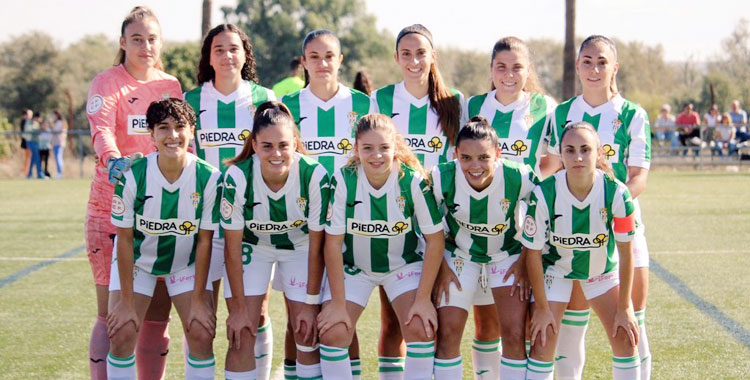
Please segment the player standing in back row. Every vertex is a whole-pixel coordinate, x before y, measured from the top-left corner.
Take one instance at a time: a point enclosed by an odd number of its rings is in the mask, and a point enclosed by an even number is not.
[[[106,358],[109,348],[106,322],[113,243],[113,239],[117,231],[111,222],[111,207],[114,185],[131,162],[130,156],[138,153],[147,154],[156,150],[146,124],[146,111],[151,102],[164,98],[181,96],[180,85],[176,78],[163,72],[160,57],[162,44],[160,25],[154,13],[146,7],[135,7],[122,22],[118,53],[115,66],[97,75],[91,83],[86,109],[92,136],[92,144],[97,156],[96,170],[91,186],[85,221],[86,249],[93,273],[97,300],[97,321],[93,328],[89,348],[91,379],[102,380],[106,378]],[[146,379],[158,379],[163,376],[169,344],[168,324],[170,308],[167,298],[166,288],[162,282],[157,283],[153,304],[139,330],[139,343],[136,347],[139,377]]]
[[[257,106],[269,100],[275,100],[274,92],[258,85],[253,48],[248,37],[242,30],[231,24],[222,24],[209,31],[203,41],[197,75],[199,86],[185,93],[185,99],[192,107],[198,117],[195,129],[196,155],[224,172],[226,168],[225,160],[234,158],[241,152],[253,128],[253,118]],[[257,371],[259,380],[267,380],[270,376],[273,347],[273,337],[266,298],[255,342],[255,353],[257,357]],[[209,278],[214,290],[214,306],[218,307],[218,296],[219,286],[224,270],[224,240],[221,230],[214,235]]]
[[[646,187],[651,155],[651,134],[648,116],[641,107],[619,95],[616,83],[616,75],[618,70],[617,51],[613,41],[603,36],[594,35],[587,38],[581,45],[576,64],[576,69],[584,93],[560,104],[555,110],[554,125],[549,146],[550,154],[559,155],[561,151],[558,143],[566,123],[584,121],[590,123],[598,133],[607,161],[612,167],[615,178],[626,184],[634,200],[636,231],[633,243],[634,269],[632,300],[640,327],[640,337],[638,349],[641,360],[641,380],[650,380],[651,359],[645,324],[645,313],[648,290],[649,256],[638,198]],[[561,359],[555,364],[559,376],[568,379],[581,379],[585,358],[584,339],[590,312],[580,289],[577,285],[564,317],[556,355]]]

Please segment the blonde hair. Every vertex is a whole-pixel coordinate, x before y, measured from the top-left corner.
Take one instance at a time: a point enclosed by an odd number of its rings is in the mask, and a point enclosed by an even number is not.
[[[160,24],[154,12],[149,8],[145,6],[135,6],[130,12],[123,21],[121,25],[121,38],[125,38],[125,31],[128,25],[136,21],[140,21],[149,18],[153,19],[160,27]],[[126,53],[120,46],[115,59],[114,65],[124,64],[126,59]],[[159,56],[154,67],[159,70],[163,70],[163,65],[160,57]]]
[[[569,131],[576,130],[585,130],[590,132],[596,141],[597,152],[602,149],[602,144],[598,133],[590,123],[581,121],[581,122],[570,123],[566,125],[561,135],[559,145],[562,153],[563,141],[564,137],[568,134]],[[596,164],[596,168],[601,170],[614,178],[613,170],[608,162],[605,154],[601,154],[597,160]]]
[[[421,174],[426,181],[428,181],[429,176],[417,157],[411,150],[403,137],[397,130],[391,118],[382,114],[369,114],[362,117],[356,125],[355,138],[356,142],[363,134],[372,130],[382,130],[392,134],[394,141],[394,159]],[[360,164],[358,156],[352,155],[344,167],[345,169],[356,170]],[[403,170],[399,168],[400,177],[404,175]]]

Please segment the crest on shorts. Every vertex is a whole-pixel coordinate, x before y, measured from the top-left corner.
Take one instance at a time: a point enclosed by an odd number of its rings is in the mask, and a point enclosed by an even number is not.
[[[233,212],[233,206],[226,198],[222,198],[221,204],[220,207],[220,211],[222,218],[226,220],[230,220]]]
[[[354,111],[352,111],[348,113],[348,120],[352,129],[354,129],[357,121],[358,121],[358,113]]]
[[[603,223],[606,227],[608,216],[608,212],[606,207],[602,207],[600,211],[600,215]]]
[[[454,265],[457,277],[458,276],[460,276],[462,272],[464,265],[464,261],[463,259],[459,257],[455,257],[454,260]]]
[[[405,209],[405,198],[403,195],[399,195],[396,200],[399,208],[402,213],[404,213]]]
[[[525,122],[528,127],[532,126],[535,120],[535,119],[534,115],[530,114],[527,114],[524,118]]]
[[[307,199],[304,197],[299,197],[296,202],[301,212],[304,213],[307,206]]]
[[[622,125],[622,121],[618,118],[613,119],[612,126],[613,130],[613,134],[616,134],[618,130],[621,126]]]
[[[544,276],[545,284],[548,290],[552,288],[551,287],[553,282],[553,276],[545,274]]]
[[[507,198],[503,198],[500,203],[504,214],[507,214],[509,209],[510,204],[510,200]]]
[[[192,202],[194,208],[197,209],[201,197],[200,193],[196,192],[195,192],[191,194],[191,198]]]

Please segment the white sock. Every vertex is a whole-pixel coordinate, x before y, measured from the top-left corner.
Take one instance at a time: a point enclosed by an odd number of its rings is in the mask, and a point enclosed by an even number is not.
[[[228,380],[256,380],[256,370],[253,370],[245,372],[234,372],[226,370],[225,371],[225,379]]]
[[[638,354],[631,357],[620,357],[612,356],[613,364],[612,368],[614,380],[640,380],[640,359]]]
[[[500,370],[500,379],[505,380],[526,380],[526,374],[527,360],[525,359],[519,360],[502,357],[501,361]],[[497,380],[497,377],[492,378]]]
[[[298,380],[298,378],[296,368],[296,362],[289,360],[285,359],[283,364],[284,368],[284,379],[287,380]]]
[[[328,346],[320,344],[321,371],[324,379],[329,380],[352,380],[352,376],[351,365],[348,351],[348,347],[339,348],[339,347]]]
[[[187,360],[188,364],[185,370],[185,380],[213,380],[215,371],[215,360],[214,355],[207,359],[199,359],[195,358],[191,355],[189,355]]]
[[[641,362],[640,364],[641,380],[651,380],[651,362],[650,348],[647,336],[645,320],[646,314],[646,309],[635,311],[635,315],[638,321],[640,329],[639,334],[638,351]]]
[[[559,380],[580,380],[582,376],[585,360],[585,336],[587,329],[590,316],[590,309],[585,310],[566,310],[563,317],[557,342],[555,364],[555,371]]]
[[[432,341],[428,342],[410,342],[406,344],[407,347],[406,351],[407,353],[404,366],[404,378],[410,380],[429,380],[432,378],[434,362],[435,348],[435,343]]]
[[[530,357],[531,347],[531,341],[529,340],[525,340],[525,350],[527,358]]]
[[[360,380],[361,378],[361,359],[357,358],[358,359],[350,359],[351,366],[352,370],[352,376],[353,380]]]
[[[298,362],[296,364],[296,379],[303,380],[318,380],[322,379],[321,367],[320,363],[308,365],[302,364]]]
[[[378,358],[378,364],[379,380],[403,380],[405,358],[401,357],[382,357],[382,356]]]
[[[463,375],[462,357],[459,355],[458,357],[450,359],[442,359],[434,358],[434,380],[450,380],[461,379]]]
[[[500,344],[500,339],[489,341],[481,341],[474,338],[471,351],[472,362],[474,374],[474,379],[497,379],[499,375],[500,361],[501,355],[499,350]]]
[[[273,336],[271,323],[269,320],[265,325],[258,328],[254,347],[256,366],[257,380],[269,380],[270,376],[273,350]]]
[[[107,380],[136,380],[135,354],[124,358],[119,358],[109,353],[107,356]]]
[[[527,361],[526,374],[526,380],[552,380],[554,373],[554,362],[546,362],[533,359],[529,358]]]

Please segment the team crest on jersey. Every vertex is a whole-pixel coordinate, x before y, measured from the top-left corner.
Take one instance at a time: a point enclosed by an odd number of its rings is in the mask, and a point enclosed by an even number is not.
[[[535,221],[533,217],[529,215],[527,215],[524,221],[524,234],[528,237],[533,237],[537,231],[537,226]]]
[[[622,125],[622,121],[618,118],[615,118],[612,122],[613,134],[616,134],[618,130],[621,126]]]
[[[403,215],[405,208],[405,197],[402,195],[401,195],[396,198],[397,205],[402,213]]]
[[[124,214],[125,210],[125,206],[123,201],[121,197],[117,195],[114,195],[112,201],[111,211],[112,215],[117,216],[121,216]]]
[[[395,237],[410,232],[411,228],[410,224],[404,221],[390,222],[388,221],[372,220],[365,221],[353,219],[347,219],[347,232],[355,235],[374,238],[383,237]]]
[[[358,113],[354,111],[352,111],[348,113],[348,120],[352,129],[354,129],[356,124],[358,120]]]
[[[608,213],[607,209],[608,208],[604,207],[600,209],[600,214],[602,221],[605,226],[607,225]]]
[[[456,273],[456,275],[460,277],[461,274],[464,266],[464,261],[463,259],[459,257],[455,257],[454,260],[454,266]]]
[[[88,99],[86,110],[89,115],[93,115],[95,114],[103,107],[104,103],[103,97],[97,94]]]
[[[136,217],[136,230],[144,234],[155,236],[186,236],[195,235],[199,221],[192,221],[177,219],[151,219],[138,214]]]
[[[527,114],[524,118],[525,121],[527,126],[530,127],[534,124],[535,119],[534,115],[530,114]]]
[[[550,237],[550,243],[555,246],[566,249],[593,249],[602,247],[609,239],[608,235],[604,234],[599,234],[595,235],[591,234],[579,234],[565,235],[557,234],[553,232]]]
[[[226,198],[222,198],[220,207],[220,211],[222,218],[226,220],[230,220],[233,212],[233,206]]]
[[[500,203],[503,211],[503,213],[507,215],[510,205],[510,200],[507,198],[503,198]]]
[[[307,206],[307,199],[304,197],[299,197],[296,202],[301,212],[304,213]]]
[[[257,108],[256,107],[254,104],[252,104],[248,106],[248,112],[252,115],[254,115],[256,111]]]
[[[197,209],[198,206],[200,201],[201,195],[200,193],[196,192],[195,192],[191,194],[191,200],[194,208]]]

